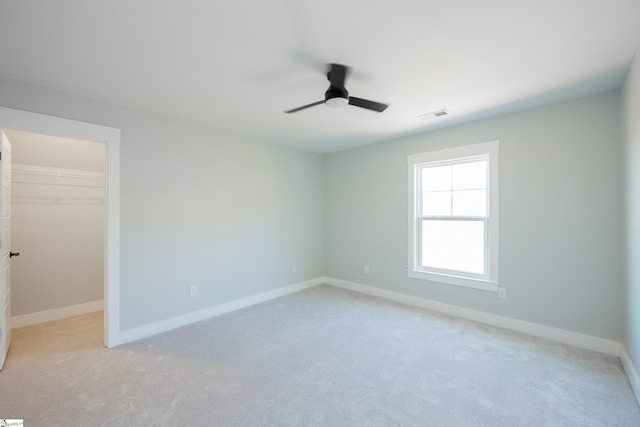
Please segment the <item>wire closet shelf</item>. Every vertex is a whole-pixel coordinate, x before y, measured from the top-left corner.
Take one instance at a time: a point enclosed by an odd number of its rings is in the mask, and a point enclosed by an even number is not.
[[[89,187],[104,187],[104,173],[100,172],[69,169],[65,169],[42,167],[26,165],[14,165],[12,168],[12,182],[17,183],[64,186]]]

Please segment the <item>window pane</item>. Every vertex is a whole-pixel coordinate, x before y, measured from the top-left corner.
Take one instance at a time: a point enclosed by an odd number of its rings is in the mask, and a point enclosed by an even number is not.
[[[420,242],[421,266],[447,270],[454,270],[479,274],[484,274],[485,240],[485,221],[458,221],[436,220],[422,220]]]
[[[485,160],[468,163],[457,164],[453,166],[452,176],[453,188],[454,190],[477,189],[482,189],[486,188],[487,180],[486,178],[487,168],[486,160]]]
[[[486,216],[487,212],[486,205],[486,190],[482,189],[483,190],[475,190],[453,191],[453,216]]]
[[[451,165],[446,166],[429,167],[421,168],[422,187],[422,191],[436,191],[451,190]]]
[[[447,191],[441,192],[426,192],[422,194],[422,216],[451,216],[451,192]]]

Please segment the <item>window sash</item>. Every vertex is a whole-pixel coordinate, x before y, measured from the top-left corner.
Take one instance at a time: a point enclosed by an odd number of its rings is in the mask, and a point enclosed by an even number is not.
[[[453,217],[475,217],[478,215],[456,215],[456,205],[454,205],[456,193],[483,190],[485,199],[484,206],[485,216],[489,217],[490,199],[489,197],[490,185],[489,179],[490,171],[489,155],[483,155],[471,157],[434,162],[427,162],[416,165],[416,175],[415,179],[416,195],[416,216],[420,216],[425,217],[430,215],[422,215],[423,203],[423,197],[427,194],[449,194],[449,214],[441,215],[431,215],[432,216],[455,218]],[[456,188],[453,184],[453,169],[451,172],[451,179],[450,188],[438,190],[423,190],[423,172],[430,169],[446,166],[454,167],[460,165],[469,164],[479,162],[484,162],[486,168],[483,187],[474,187]]]
[[[453,275],[483,280],[489,280],[489,219],[487,216],[481,217],[452,217],[430,216],[417,216],[415,226],[416,234],[416,257],[414,264],[417,271],[432,272],[438,274]],[[423,224],[427,221],[440,221],[463,222],[482,222],[483,226],[482,259],[482,273],[477,273],[460,269],[450,269],[424,265],[423,262],[423,249],[424,245],[422,240],[423,232]]]

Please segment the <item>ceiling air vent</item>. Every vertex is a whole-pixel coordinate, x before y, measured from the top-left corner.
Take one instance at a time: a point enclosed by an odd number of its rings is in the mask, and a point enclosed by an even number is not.
[[[424,114],[417,116],[423,120],[428,120],[448,115],[450,114],[448,110],[444,109],[440,110]]]

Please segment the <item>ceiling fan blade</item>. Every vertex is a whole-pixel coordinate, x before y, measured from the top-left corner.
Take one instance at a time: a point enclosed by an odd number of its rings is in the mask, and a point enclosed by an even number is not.
[[[300,49],[297,49],[292,54],[292,58],[298,63],[305,66],[305,67],[322,73],[326,75],[327,71],[327,64],[319,58],[311,54]]]
[[[292,113],[308,108],[322,104],[323,104],[326,102],[323,100],[316,102],[299,107],[289,110],[285,111],[285,113]]]
[[[344,88],[347,75],[349,72],[349,67],[339,64],[329,64],[329,69],[327,73],[327,77],[330,82],[332,87],[340,88]]]
[[[349,105],[352,105],[363,108],[379,112],[383,112],[387,109],[388,105],[376,102],[355,97],[349,97]]]

